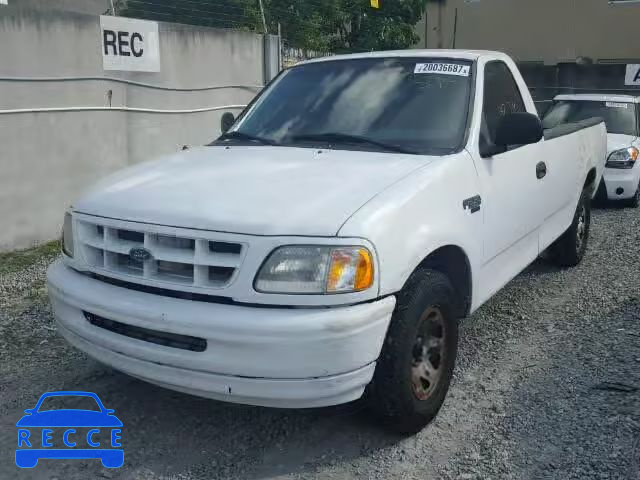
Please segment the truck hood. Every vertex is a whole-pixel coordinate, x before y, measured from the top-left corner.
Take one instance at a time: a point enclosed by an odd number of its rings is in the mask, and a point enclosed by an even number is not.
[[[636,143],[637,137],[632,135],[618,134],[607,133],[607,157],[614,151],[632,146],[637,146]]]
[[[158,161],[143,163],[114,174],[96,185],[73,206],[75,210],[83,213],[125,220],[207,230],[264,235],[289,235],[334,236],[345,221],[366,202],[390,185],[431,161],[434,157],[371,152],[264,146],[215,147],[192,149]]]

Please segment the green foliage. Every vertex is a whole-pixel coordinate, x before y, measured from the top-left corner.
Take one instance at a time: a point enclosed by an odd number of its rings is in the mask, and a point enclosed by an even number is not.
[[[370,8],[370,0],[333,0],[329,2],[334,4],[333,15],[327,17],[328,23],[328,29],[324,32],[329,39],[329,49],[334,52],[349,51],[362,51],[396,49],[408,48],[419,40],[414,30],[414,26],[420,19],[425,9],[427,0],[381,0],[379,9]]]
[[[60,255],[61,246],[59,241],[54,241],[29,249],[3,253],[0,253],[0,275],[14,273],[26,269],[35,264],[44,260],[48,261],[53,259]]]
[[[414,31],[414,27],[421,17],[429,0],[380,0],[380,9],[370,7],[370,0],[263,0],[268,31],[276,34],[280,23],[283,37],[289,45],[302,49],[329,52],[363,51],[406,48],[416,43],[418,38]],[[118,14],[123,16],[223,28],[237,28],[263,32],[262,20],[257,0],[126,0]]]

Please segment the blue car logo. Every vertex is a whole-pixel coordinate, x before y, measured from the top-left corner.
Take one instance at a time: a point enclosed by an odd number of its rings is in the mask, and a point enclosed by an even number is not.
[[[25,410],[26,415],[17,422],[18,432],[18,447],[15,452],[15,464],[21,468],[34,468],[40,459],[100,459],[105,468],[120,468],[124,462],[124,453],[120,443],[122,422],[113,414],[114,410],[106,409],[95,393],[77,391],[45,392],[40,398],[34,408]],[[89,408],[53,408],[62,401],[81,403]]]

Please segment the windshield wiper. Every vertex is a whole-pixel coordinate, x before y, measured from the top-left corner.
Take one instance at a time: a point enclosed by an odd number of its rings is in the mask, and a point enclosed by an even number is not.
[[[397,145],[382,142],[365,137],[354,135],[335,132],[325,132],[327,133],[309,134],[300,134],[291,136],[290,140],[294,142],[299,141],[325,141],[331,143],[345,143],[368,144],[390,151],[409,154],[416,154],[416,152],[406,149]]]
[[[278,144],[274,141],[263,137],[253,135],[236,130],[236,131],[227,132],[219,137],[216,142],[220,141],[237,139],[240,140],[245,140],[258,142],[266,145],[270,145],[274,146]]]

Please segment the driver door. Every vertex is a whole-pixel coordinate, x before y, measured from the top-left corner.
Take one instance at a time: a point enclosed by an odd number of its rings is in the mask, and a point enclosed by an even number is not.
[[[505,115],[516,112],[532,111],[525,105],[518,85],[508,65],[501,61],[491,61],[485,64],[480,133],[478,143],[473,153],[474,160],[483,190],[481,204],[484,217],[483,230],[483,283],[480,294],[486,299],[521,271],[539,255],[538,230],[544,219],[542,188],[536,173],[537,164],[541,161],[542,142],[520,146],[510,146],[506,152],[483,158],[481,154],[483,144],[494,144],[498,124]]]

